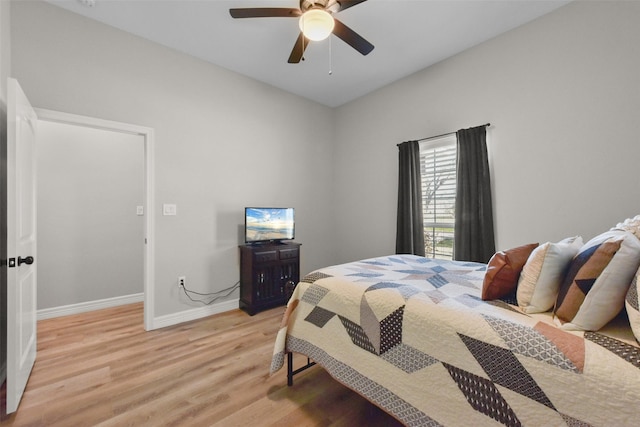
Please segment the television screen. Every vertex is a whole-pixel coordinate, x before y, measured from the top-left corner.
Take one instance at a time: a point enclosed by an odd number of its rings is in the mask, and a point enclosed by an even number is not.
[[[295,235],[294,208],[269,208],[247,207],[245,210],[245,243],[288,240],[294,239]]]

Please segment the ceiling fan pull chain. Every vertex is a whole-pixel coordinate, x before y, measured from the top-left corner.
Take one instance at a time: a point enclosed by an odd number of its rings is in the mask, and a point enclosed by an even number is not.
[[[301,55],[300,60],[304,61],[305,41],[306,40],[304,34],[304,20],[300,22],[302,22],[301,33],[300,35],[301,39],[301,45],[300,43],[301,49]]]
[[[329,37],[329,75],[332,75],[332,37]]]

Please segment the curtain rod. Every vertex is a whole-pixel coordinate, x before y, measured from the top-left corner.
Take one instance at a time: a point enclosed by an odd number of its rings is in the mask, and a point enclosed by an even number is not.
[[[418,142],[427,140],[439,138],[447,136],[454,134],[456,134],[456,132],[450,132],[439,135],[433,136],[432,136],[416,140]],[[482,126],[487,127],[491,125],[490,123],[485,123],[487,124],[481,125]],[[398,146],[401,144],[397,144]],[[481,127],[480,126],[476,126],[479,127]]]

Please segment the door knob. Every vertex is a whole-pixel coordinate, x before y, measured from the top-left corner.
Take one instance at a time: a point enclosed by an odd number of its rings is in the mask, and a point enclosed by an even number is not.
[[[25,264],[29,265],[33,264],[34,260],[35,259],[31,256],[24,257],[24,258],[19,256],[18,259],[18,266],[19,266],[24,263]]]

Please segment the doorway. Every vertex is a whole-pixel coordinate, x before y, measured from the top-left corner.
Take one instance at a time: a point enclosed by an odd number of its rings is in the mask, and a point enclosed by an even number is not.
[[[38,143],[47,161],[38,165],[47,181],[41,183],[43,195],[37,198],[43,202],[38,208],[42,235],[40,260],[40,268],[50,275],[41,274],[38,294],[47,299],[46,303],[39,303],[39,308],[62,306],[78,307],[85,312],[93,300],[101,301],[95,308],[121,304],[142,293],[144,302],[144,326],[146,330],[155,329],[153,322],[153,244],[152,162],[153,144],[153,130],[144,127],[41,109],[36,109],[40,125]],[[127,200],[109,201],[109,193]],[[57,161],[64,170],[54,171]]]
[[[38,268],[38,320],[134,302],[142,301],[143,291],[142,259],[143,255],[143,148],[144,140],[142,136],[62,123],[39,120],[37,134],[37,218],[39,263]]]

